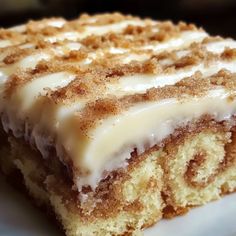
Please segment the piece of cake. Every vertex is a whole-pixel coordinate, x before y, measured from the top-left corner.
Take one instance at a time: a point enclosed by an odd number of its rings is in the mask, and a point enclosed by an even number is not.
[[[190,207],[202,205],[236,189],[236,127],[236,60],[236,41],[210,36],[204,31],[191,24],[180,23],[176,25],[170,22],[161,22],[113,13],[90,16],[84,14],[78,19],[72,21],[56,18],[30,22],[24,25],[0,30],[0,73],[1,155],[0,164],[2,172],[13,182],[19,182],[19,172],[22,177],[22,181],[29,193],[38,205],[48,207],[56,216],[68,236],[113,235],[139,235],[143,229],[152,225],[163,217],[171,217],[185,213]]]

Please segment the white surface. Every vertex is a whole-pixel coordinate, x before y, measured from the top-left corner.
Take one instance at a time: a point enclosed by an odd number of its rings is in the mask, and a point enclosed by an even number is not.
[[[153,227],[145,231],[144,236],[236,236],[236,194],[232,194],[227,196],[222,200],[210,203],[206,206],[193,209],[191,212],[184,216],[169,220],[163,220]],[[2,180],[0,175],[0,236],[62,236],[62,233],[58,231],[54,225],[50,226],[50,222],[44,214],[31,205],[25,197],[14,190],[4,182]]]

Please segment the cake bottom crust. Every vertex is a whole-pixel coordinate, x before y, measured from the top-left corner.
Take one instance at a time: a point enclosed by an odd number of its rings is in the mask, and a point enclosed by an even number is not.
[[[199,120],[179,129],[160,144],[150,149],[138,156],[135,149],[129,161],[127,168],[114,171],[105,179],[101,181],[95,191],[85,187],[79,194],[75,189],[63,166],[57,160],[53,155],[47,160],[43,160],[38,152],[32,149],[21,140],[13,137],[7,137],[1,130],[0,166],[1,170],[11,181],[15,182],[14,176],[17,171],[22,174],[22,182],[38,206],[46,206],[54,213],[65,231],[66,235],[72,236],[103,235],[140,235],[143,229],[152,225],[162,218],[170,218],[177,215],[186,213],[191,208],[221,198],[222,195],[232,192],[236,189],[236,131],[234,117],[231,121],[217,123],[209,117],[204,117]]]

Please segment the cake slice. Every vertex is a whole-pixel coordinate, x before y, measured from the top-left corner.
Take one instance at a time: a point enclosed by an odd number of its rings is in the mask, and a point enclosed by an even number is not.
[[[31,196],[39,206],[46,206],[57,218],[68,236],[113,235],[139,235],[143,229],[152,225],[164,217],[171,217],[187,212],[189,208],[205,204],[235,190],[236,186],[236,127],[236,44],[235,40],[209,36],[204,30],[191,24],[154,21],[115,13],[90,16],[85,14],[73,21],[56,18],[28,22],[24,25],[0,30],[0,98],[1,130],[0,169],[13,183],[21,175],[22,181]]]

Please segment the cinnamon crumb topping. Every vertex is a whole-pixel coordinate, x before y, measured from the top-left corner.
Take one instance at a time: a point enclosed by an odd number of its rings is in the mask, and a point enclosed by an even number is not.
[[[153,88],[149,89],[144,93],[132,95],[125,96],[118,99],[117,97],[109,98],[99,99],[92,103],[88,103],[82,111],[76,114],[78,120],[78,124],[82,124],[82,126],[79,125],[82,132],[86,132],[99,122],[101,120],[113,115],[121,113],[121,111],[124,111],[137,104],[142,103],[153,101],[157,101],[165,99],[173,98],[173,97],[181,101],[194,97],[199,97],[203,96],[210,90],[215,88],[215,86],[219,84],[229,91],[235,91],[236,87],[236,74],[231,74],[223,70],[211,77],[207,78],[203,78],[201,73],[197,72],[192,76],[188,78],[182,80],[174,85],[169,85],[162,88]]]
[[[221,55],[221,58],[225,60],[231,60],[236,58],[236,49],[232,49],[227,47]]]
[[[22,59],[27,55],[28,55],[33,52],[33,49],[19,49],[15,50],[4,58],[3,61],[6,65],[13,64],[21,59]]]
[[[74,100],[80,93],[80,96],[95,95],[97,91],[103,90],[107,83],[118,83],[119,79],[125,76],[129,76],[137,74],[153,74],[157,75],[166,74],[172,74],[176,73],[180,70],[185,70],[189,67],[203,63],[207,66],[211,63],[219,59],[219,57],[224,58],[228,51],[232,51],[231,49],[227,49],[220,55],[209,52],[199,44],[193,44],[190,48],[189,53],[185,56],[178,58],[177,55],[178,51],[166,52],[159,54],[151,54],[149,59],[142,61],[132,61],[128,64],[121,64],[120,60],[115,59],[117,55],[108,54],[106,53],[94,60],[88,65],[78,64],[89,56],[89,52],[84,49],[68,51],[70,52],[62,56],[54,56],[50,61],[42,60],[38,63],[34,69],[25,71],[23,74],[25,78],[21,78],[21,85],[46,74],[66,71],[76,75],[75,82],[70,83],[69,85],[54,92],[48,93],[53,99],[67,101]],[[19,55],[17,54],[11,56],[7,56],[4,60],[5,63],[10,64],[14,62]],[[83,83],[83,87],[89,90],[86,92],[79,93],[77,81],[82,79]],[[160,62],[165,59],[170,59],[174,62],[166,65]],[[226,60],[234,60],[228,56]],[[34,49],[27,49],[26,53],[30,50]]]
[[[125,16],[120,13],[116,12],[112,14],[104,14],[100,15],[100,14],[95,15],[83,14],[79,17],[79,21],[83,24],[88,24],[94,26],[104,25],[108,24],[112,24],[120,22],[124,20],[140,20],[140,18],[139,17],[135,17],[130,15],[127,15]]]
[[[236,49],[225,48],[222,53],[214,53],[207,50],[207,44],[222,41],[221,37],[207,37],[178,46],[174,45],[173,40],[178,40],[183,32],[189,33],[194,32],[205,32],[191,24],[181,22],[176,25],[169,21],[163,22],[157,22],[149,20],[143,20],[139,18],[116,13],[92,16],[85,14],[72,21],[67,21],[58,18],[35,21],[31,21],[24,25],[23,30],[5,29],[0,29],[0,39],[11,41],[12,45],[0,50],[0,56],[2,55],[0,66],[3,70],[17,69],[8,79],[5,88],[5,95],[10,96],[21,86],[45,75],[60,72],[67,72],[74,75],[75,79],[65,86],[52,91],[48,89],[46,96],[55,102],[65,104],[83,100],[86,104],[84,110],[77,114],[78,117],[84,117],[82,128],[85,130],[101,119],[121,112],[138,103],[159,100],[169,98],[185,99],[195,96],[202,96],[213,87],[222,86],[226,89],[231,90],[235,89],[235,75],[223,70],[213,76],[206,78],[199,71],[188,78],[179,78],[182,80],[172,85],[166,85],[161,88],[154,86],[137,94],[126,92],[121,96],[116,94],[116,89],[110,90],[111,86],[116,87],[122,91],[122,83],[127,79],[131,80],[130,77],[138,83],[138,77],[156,75],[157,77],[181,74],[200,64],[206,69],[218,61],[231,62],[235,61]],[[21,61],[27,56],[33,60],[40,52],[49,56],[47,60],[38,60],[35,67],[22,70]],[[90,34],[88,29],[110,25],[123,22],[128,22],[116,30],[112,30],[96,33],[96,30]],[[62,34],[77,33],[75,39],[58,39]],[[62,21],[61,25],[57,26],[53,25],[54,21]],[[170,40],[172,49],[167,48]],[[49,40],[52,36],[53,40]]]
[[[1,28],[0,31],[0,39],[3,40],[14,38],[18,38],[20,37],[21,39],[21,34],[18,32],[5,29]]]
[[[99,99],[93,102],[87,104],[85,108],[75,116],[77,121],[79,125],[79,129],[83,132],[85,132],[95,125],[97,121],[98,121],[104,118],[109,115],[114,115],[119,114],[122,110],[123,106],[120,102],[116,97],[108,97],[110,98]],[[86,116],[86,119],[83,118]],[[96,117],[96,120],[93,118]]]

